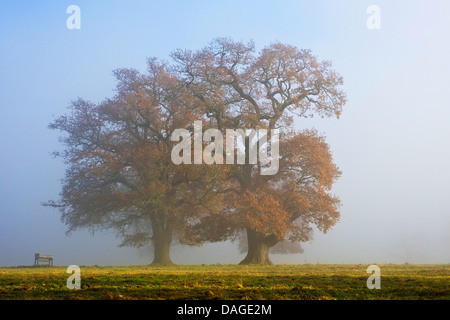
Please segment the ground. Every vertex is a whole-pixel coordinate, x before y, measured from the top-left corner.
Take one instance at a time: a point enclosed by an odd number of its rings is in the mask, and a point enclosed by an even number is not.
[[[0,268],[0,300],[15,299],[170,299],[181,299],[194,300],[211,299],[230,300],[239,299],[302,300],[321,300],[402,299],[443,299],[450,300],[450,265],[402,265],[378,264],[381,271],[381,289],[368,289],[366,284],[370,274],[366,273],[368,265],[363,264],[355,265],[304,264],[300,265],[247,266],[237,265],[204,265],[159,267],[153,266],[129,266],[117,267],[81,266],[81,290],[69,290],[66,285],[70,274],[66,273],[66,267],[16,267]]]

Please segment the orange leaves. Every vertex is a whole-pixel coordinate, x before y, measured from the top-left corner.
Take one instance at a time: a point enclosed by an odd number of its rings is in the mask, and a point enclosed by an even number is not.
[[[72,103],[70,115],[62,116],[51,124],[50,128],[66,132],[69,136],[62,140],[67,148],[61,155],[69,166],[59,202],[53,204],[60,209],[69,228],[104,226],[114,228],[134,244],[146,238],[143,234],[151,232],[149,224],[157,223],[174,233],[182,242],[198,244],[205,240],[218,241],[231,237],[240,230],[247,228],[278,241],[285,238],[304,241],[310,236],[310,225],[315,224],[320,230],[327,231],[339,218],[339,199],[328,193],[341,173],[335,164],[325,138],[313,130],[293,131],[294,116],[305,117],[315,114],[328,117],[340,115],[346,98],[341,88],[343,78],[333,70],[330,62],[320,61],[308,50],[302,50],[290,45],[273,43],[257,53],[252,42],[246,44],[228,39],[216,39],[206,47],[195,52],[177,50],[172,55],[172,65],[150,58],[145,75],[133,69],[119,69],[114,72],[118,82],[115,96],[97,105],[80,99]],[[201,120],[205,128],[225,131],[229,129],[280,129],[282,134],[279,147],[279,171],[271,176],[260,175],[261,164],[229,165],[175,165],[171,160],[171,151],[175,142],[170,139],[175,128],[192,131],[190,125]]]
[[[324,137],[319,135],[316,130],[306,130],[297,134],[292,133],[281,140],[280,150],[281,156],[280,165],[280,169],[284,174],[285,177],[279,179],[284,179],[288,176],[299,185],[315,185],[330,189],[332,185],[339,177],[341,173],[333,161],[332,155],[326,142]]]
[[[282,207],[279,201],[271,194],[265,193],[245,192],[235,201],[235,207],[238,208],[238,219],[242,222],[244,226],[249,226],[259,232],[266,233],[273,233],[283,235],[285,231],[289,218],[288,214]]]
[[[286,239],[306,241],[311,235],[310,223],[316,225],[320,230],[325,232],[339,220],[339,199],[328,193],[334,181],[340,176],[340,171],[333,162],[332,156],[324,137],[319,135],[316,130],[306,130],[300,133],[291,132],[287,133],[281,138],[280,149],[280,165],[279,172],[273,176],[267,177],[254,176],[247,180],[242,180],[236,191],[225,199],[228,213],[227,219],[238,228],[249,228],[266,235],[274,235],[279,240]],[[241,183],[247,181],[246,186]]]

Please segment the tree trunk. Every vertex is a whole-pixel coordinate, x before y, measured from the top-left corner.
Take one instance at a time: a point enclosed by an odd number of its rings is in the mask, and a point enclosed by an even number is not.
[[[278,242],[274,235],[267,235],[250,228],[246,228],[247,234],[248,249],[246,257],[238,264],[243,265],[253,264],[266,265],[273,265],[273,264],[269,257],[269,248]],[[250,162],[250,142],[249,137],[246,137],[245,144],[246,164],[243,166],[244,178],[239,181],[242,191],[251,190],[252,181],[251,181],[253,165]],[[259,146],[257,150],[259,153]]]
[[[238,264],[243,265],[254,264],[269,265],[273,264],[269,257],[269,248],[274,244],[272,240],[273,236],[267,236],[261,233],[251,229],[247,227],[247,231],[248,251],[246,257]]]
[[[173,265],[173,264],[170,258],[170,247],[172,239],[172,234],[170,228],[167,226],[165,226],[161,219],[155,218],[157,219],[152,219],[152,228],[153,232],[152,241],[154,249],[154,257],[152,265]]]

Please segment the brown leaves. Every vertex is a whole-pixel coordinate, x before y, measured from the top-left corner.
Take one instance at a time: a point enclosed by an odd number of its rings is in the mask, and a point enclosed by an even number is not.
[[[248,191],[239,196],[236,196],[232,204],[237,209],[237,218],[241,226],[250,227],[255,230],[262,233],[272,233],[277,234],[280,238],[284,237],[289,219],[289,215],[287,211],[285,211],[281,204],[274,194],[266,192],[248,192]]]
[[[282,116],[286,109],[291,113],[299,116],[306,117],[316,114],[323,116],[339,116],[346,101],[345,93],[339,88],[343,83],[342,77],[331,69],[331,63],[327,61],[318,62],[317,57],[313,56],[310,50],[301,50],[295,47],[277,42],[265,47],[255,56],[253,43],[246,44],[226,39],[216,39],[207,47],[196,52],[186,52],[178,51],[174,53],[176,69],[188,83],[190,89],[198,99],[199,106],[220,124],[230,122],[230,125],[251,128],[262,125],[271,128],[283,125],[284,118]]]
[[[51,129],[58,129],[68,134],[62,139],[66,148],[61,155],[68,165],[60,201],[48,203],[60,210],[70,229],[81,227],[106,227],[116,229],[125,239],[126,245],[138,245],[149,239],[144,235],[152,232],[149,226],[156,221],[175,234],[182,243],[198,244],[205,240],[218,241],[231,237],[243,228],[249,228],[278,240],[306,241],[310,236],[310,225],[314,224],[322,231],[328,230],[339,218],[339,200],[328,192],[341,173],[335,165],[326,139],[313,130],[305,130],[299,133],[292,130],[294,116],[307,117],[315,114],[328,117],[340,115],[347,98],[340,87],[343,83],[342,77],[333,70],[329,61],[321,61],[309,51],[276,42],[256,53],[253,42],[245,43],[219,38],[199,51],[178,50],[172,53],[173,64],[162,62],[155,58],[149,59],[146,74],[133,69],[118,69],[113,72],[118,82],[115,96],[96,105],[82,99],[72,102],[69,115],[62,116],[49,125]],[[279,129],[283,132],[280,141],[280,167],[276,175],[261,177],[258,165],[175,165],[170,157],[174,142],[170,138],[173,130],[184,128],[192,131],[191,125],[197,120],[202,120],[205,129],[216,128],[223,132],[227,129]]]
[[[332,185],[339,177],[341,173],[333,161],[332,155],[329,149],[329,145],[325,142],[325,137],[319,135],[316,130],[305,130],[298,134],[292,133],[285,136],[280,142],[280,150],[281,156],[280,163],[281,173],[278,179],[285,179],[288,177],[300,185],[312,185],[321,186],[327,189],[331,189]]]
[[[126,245],[139,245],[149,241],[152,230],[151,226],[155,221],[180,237],[187,236],[187,225],[190,218],[203,212],[199,205],[206,206],[212,197],[211,186],[217,179],[213,177],[215,173],[200,166],[177,166],[173,164],[170,157],[173,144],[170,137],[175,129],[188,127],[198,117],[190,95],[186,91],[181,82],[167,69],[166,65],[154,59],[149,59],[147,75],[131,69],[119,69],[114,72],[118,80],[117,95],[98,104],[94,104],[80,99],[71,103],[70,113],[59,118],[51,124],[49,128],[62,130],[68,135],[63,139],[66,149],[61,155],[68,164],[60,201],[48,203],[61,211],[63,220],[71,230],[85,227],[93,229],[111,228],[116,230]]]

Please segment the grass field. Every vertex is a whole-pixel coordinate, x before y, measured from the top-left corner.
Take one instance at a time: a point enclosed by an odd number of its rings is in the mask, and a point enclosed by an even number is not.
[[[377,299],[443,299],[450,300],[450,265],[378,265],[381,270],[381,289],[368,290],[366,283],[370,274],[366,273],[367,265],[349,265],[306,264],[300,265],[251,266],[217,265],[174,266],[166,267],[140,266],[115,267],[81,266],[81,290],[69,290],[66,286],[67,279],[70,275],[66,272],[66,267],[16,267],[0,268],[0,299],[179,299],[188,300],[215,299],[226,300],[243,299],[298,300],[302,299],[311,300],[331,299],[346,300]]]

